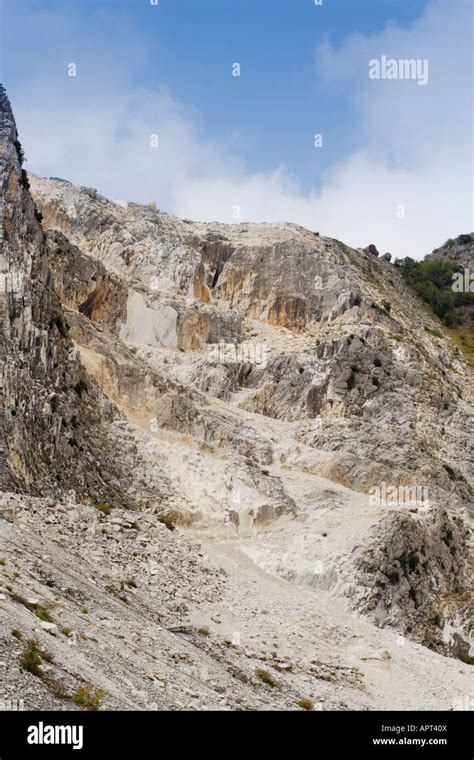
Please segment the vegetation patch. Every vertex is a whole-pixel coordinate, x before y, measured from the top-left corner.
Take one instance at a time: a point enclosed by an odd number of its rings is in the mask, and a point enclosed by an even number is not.
[[[432,311],[450,331],[453,341],[470,362],[474,364],[474,292],[458,292],[453,290],[453,275],[464,272],[456,261],[443,259],[427,259],[417,262],[410,258],[406,257],[395,262],[405,281],[421,300],[430,306]],[[461,235],[455,240],[449,241],[444,245],[448,247],[455,244],[467,244],[471,242],[471,235]],[[441,338],[441,332],[425,327],[426,332]]]
[[[174,515],[167,513],[163,513],[158,516],[158,521],[163,524],[171,531],[175,530],[176,524],[176,519]]]
[[[279,682],[274,678],[270,672],[264,669],[260,668],[256,668],[255,673],[258,678],[264,683],[269,686],[273,688],[280,688]]]
[[[49,651],[41,649],[36,639],[29,639],[24,648],[20,658],[20,667],[24,670],[38,677],[43,677],[42,662],[45,661],[50,663],[53,662],[53,656]]]
[[[297,704],[301,709],[309,711],[313,709],[314,705],[313,701],[310,699],[303,699],[305,698],[298,700]]]
[[[77,689],[73,697],[75,704],[82,708],[89,711],[98,711],[101,703],[105,695],[105,691],[101,689],[96,689],[91,683],[86,683]]]
[[[30,184],[27,175],[26,171],[23,169],[21,171],[21,181],[20,179],[21,185],[25,188],[23,189],[29,190],[30,188]]]
[[[24,670],[38,677],[42,677],[42,660],[36,640],[30,639],[27,643],[20,657],[20,667]]]
[[[52,603],[41,602],[35,603],[30,601],[20,594],[12,590],[11,589],[10,594],[12,599],[18,603],[20,603],[32,612],[41,620],[47,622],[54,622],[54,620],[50,613],[52,607]]]

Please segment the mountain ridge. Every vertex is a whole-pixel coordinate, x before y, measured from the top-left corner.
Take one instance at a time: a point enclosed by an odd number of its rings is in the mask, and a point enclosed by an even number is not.
[[[23,292],[4,292],[3,386],[2,533],[6,590],[0,604],[27,635],[50,640],[69,691],[86,679],[107,692],[105,709],[123,709],[121,678],[133,683],[130,707],[257,709],[259,705],[286,710],[305,697],[334,709],[385,709],[408,671],[423,673],[423,704],[447,708],[466,690],[470,653],[470,523],[473,500],[472,369],[389,261],[290,224],[227,225],[190,222],[139,204],[118,205],[87,188],[23,173],[12,111],[2,90],[1,155],[3,243],[2,272],[22,274]],[[62,702],[48,681],[23,672],[18,663],[19,642],[1,622],[2,650],[11,659],[7,681],[13,690],[20,682],[55,706]],[[51,606],[54,630],[40,625],[33,594]],[[170,694],[149,668],[165,668],[167,684],[178,662],[182,670]],[[256,672],[263,662],[281,683],[277,691],[260,682]],[[421,693],[415,685],[396,705],[415,709]],[[298,621],[286,646],[292,596],[298,599]],[[385,484],[395,489],[396,500],[374,501],[373,494]],[[453,691],[442,695],[437,672],[455,678]],[[130,607],[130,631],[120,618],[117,603]],[[311,627],[311,616],[330,632],[328,642]],[[166,653],[165,662],[153,663],[150,646]],[[427,487],[429,500],[417,501],[417,487]],[[189,690],[189,678],[197,678],[203,691]],[[176,641],[172,629],[182,629],[186,644]],[[415,499],[404,500],[404,489],[415,488]],[[75,678],[63,674],[74,662]],[[135,656],[135,671],[124,663]],[[72,651],[69,630],[77,633]]]

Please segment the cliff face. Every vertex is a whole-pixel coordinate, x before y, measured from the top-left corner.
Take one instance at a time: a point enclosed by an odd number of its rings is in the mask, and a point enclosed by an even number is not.
[[[65,271],[65,259],[53,253],[52,264],[65,303],[72,311],[73,337],[81,331],[80,342],[95,334],[95,326],[119,339],[156,372],[164,370],[186,383],[186,393],[205,393],[208,406],[215,398],[227,404],[227,413],[248,419],[248,413],[258,415],[263,426],[270,419],[286,421],[291,434],[315,452],[329,454],[324,472],[350,487],[365,491],[384,480],[393,485],[430,484],[433,498],[449,493],[450,502],[467,504],[472,496],[473,451],[470,436],[471,372],[439,327],[404,284],[396,268],[387,261],[291,225],[208,225],[183,221],[149,207],[129,203],[127,209],[98,196],[94,190],[31,176],[32,191],[47,230],[63,232],[78,250],[67,257],[70,271]],[[158,399],[138,380],[133,392],[134,403],[154,418]],[[131,400],[117,375],[112,385]],[[452,487],[451,470],[456,471],[456,489]],[[98,274],[90,279],[91,266]]]
[[[470,511],[473,505],[472,368],[387,260],[289,224],[205,224],[179,219],[149,206],[116,204],[89,188],[24,174],[12,111],[2,89],[0,152],[3,292],[0,296],[3,321],[0,487],[6,492],[0,511],[10,521],[4,549],[13,566],[20,527],[36,557],[40,551],[32,536],[48,534],[48,553],[62,545],[55,571],[62,587],[75,586],[81,605],[90,595],[107,645],[104,663],[83,645],[85,659],[108,684],[111,708],[121,705],[114,657],[127,658],[139,639],[147,650],[165,647],[173,655],[164,669],[171,680],[180,644],[167,634],[143,627],[144,619],[187,631],[182,678],[173,697],[160,693],[159,706],[189,704],[189,678],[208,668],[214,696],[196,697],[198,706],[254,706],[261,697],[253,672],[262,662],[289,674],[287,685],[264,704],[288,707],[306,687],[316,694],[325,678],[345,690],[343,699],[324,688],[331,706],[383,706],[382,689],[393,689],[366,664],[376,640],[389,648],[400,672],[414,672],[418,666],[447,674],[461,666],[438,655],[469,656]],[[21,591],[42,594],[69,619],[79,614],[69,597],[50,590],[42,571],[31,586],[25,574]],[[423,697],[414,689],[399,706],[447,706],[450,695],[437,702],[438,680],[427,680]],[[142,653],[127,676],[134,684],[133,706],[143,706],[140,688],[149,693],[147,658]],[[298,600],[303,651],[299,657],[285,643],[293,598]],[[131,607],[128,631],[110,594]],[[318,618],[326,624],[329,648],[311,621]],[[245,589],[259,586],[257,608],[250,605]],[[259,607],[272,609],[270,629],[260,616]],[[276,660],[268,637],[275,636],[282,650]],[[404,639],[405,648],[393,650],[394,631]],[[361,683],[375,689],[373,697],[361,697]],[[340,643],[359,637],[363,645],[341,647]],[[243,648],[233,642],[237,630],[247,640]],[[58,643],[58,660],[67,660],[67,648]],[[20,614],[14,599],[8,599],[10,614]],[[430,646],[419,661],[419,647],[410,640]],[[196,630],[203,627],[211,630],[211,642]],[[116,650],[111,630],[125,642]],[[97,578],[95,590],[84,579]],[[77,630],[89,631],[83,619]]]
[[[5,91],[0,89],[0,179],[1,183],[0,214],[2,222],[1,279],[0,305],[2,325],[1,358],[1,440],[0,481],[3,489],[42,495],[63,495],[73,490],[77,499],[124,501],[124,493],[130,490],[131,482],[128,473],[122,471],[124,464],[133,464],[136,441],[117,438],[114,425],[122,416],[80,364],[70,336],[70,327],[60,300],[65,295],[54,288],[56,276],[50,267],[50,250],[52,243],[47,239],[39,222],[41,216],[31,198],[27,174],[22,167],[23,157],[12,112]],[[57,258],[68,256],[68,241],[62,238],[56,245]],[[116,455],[117,445],[121,451],[122,461]],[[134,507],[133,496],[127,504]]]
[[[104,390],[130,418],[144,424],[174,471],[173,495],[168,506],[193,528],[253,537],[251,552],[266,568],[268,539],[254,537],[283,515],[310,522],[317,519],[321,499],[309,497],[311,480],[323,477],[354,492],[369,494],[359,512],[371,556],[400,539],[421,562],[410,574],[403,571],[404,552],[387,549],[386,572],[367,572],[367,563],[357,547],[357,529],[348,522],[343,552],[317,550],[328,566],[327,578],[307,571],[308,556],[288,558],[287,547],[275,550],[271,568],[294,578],[338,587],[382,625],[389,621],[444,650],[441,608],[453,608],[445,601],[463,593],[468,578],[467,538],[445,511],[460,519],[473,503],[473,447],[470,439],[472,374],[459,353],[404,284],[396,268],[386,260],[292,225],[230,225],[190,223],[140,204],[117,205],[98,195],[95,190],[31,176],[32,192],[48,232],[50,261],[82,359]],[[398,494],[390,505],[369,498],[384,487]],[[446,531],[458,535],[447,563],[442,537]],[[59,235],[66,235],[71,245],[67,258],[57,254]],[[427,504],[404,496],[412,492],[425,493]],[[287,531],[298,544],[299,523]],[[392,521],[392,506],[403,514]],[[435,549],[425,549],[428,534]]]
[[[35,208],[28,191],[29,182],[22,166],[22,151],[17,136],[13,116],[3,89],[0,93],[1,103],[1,151],[2,285],[1,301],[2,319],[2,441],[4,448],[0,465],[3,486],[30,490],[56,487],[54,481],[61,478],[60,472],[72,457],[72,451],[68,452],[61,426],[64,410],[71,408],[71,416],[77,412],[78,400],[74,398],[74,386],[82,380],[77,363],[68,361],[68,349],[72,347],[67,338],[67,327],[60,304],[51,287],[42,230],[35,216]]]

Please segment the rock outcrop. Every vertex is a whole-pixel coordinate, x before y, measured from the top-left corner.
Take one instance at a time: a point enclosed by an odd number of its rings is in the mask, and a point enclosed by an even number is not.
[[[1,307],[3,320],[0,487],[5,492],[0,502],[3,583],[10,587],[0,600],[13,623],[0,625],[0,653],[13,652],[7,683],[31,688],[32,702],[62,703],[50,682],[21,672],[13,627],[41,642],[54,635],[55,668],[66,673],[72,629],[81,656],[75,677],[68,676],[67,693],[85,680],[106,691],[106,708],[288,708],[304,697],[337,709],[392,707],[398,675],[380,676],[377,651],[386,646],[399,674],[419,672],[421,683],[396,701],[403,708],[448,707],[465,690],[470,657],[470,525],[473,505],[472,372],[448,335],[404,283],[398,270],[372,246],[360,251],[292,224],[207,224],[178,219],[149,205],[113,203],[93,189],[25,173],[11,108],[2,89],[0,136],[1,217],[3,226]],[[254,675],[263,662],[282,685],[273,691]],[[37,612],[47,611],[58,631],[41,628]],[[121,696],[122,679],[133,684],[128,701]],[[439,687],[453,677],[452,693]],[[174,691],[164,687],[176,678]]]

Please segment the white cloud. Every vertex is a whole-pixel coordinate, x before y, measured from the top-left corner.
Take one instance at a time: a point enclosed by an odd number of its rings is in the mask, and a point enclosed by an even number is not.
[[[232,211],[237,204],[245,221],[293,221],[356,246],[375,242],[380,250],[420,257],[447,238],[469,230],[472,224],[472,106],[470,56],[469,3],[459,0],[431,3],[424,15],[407,29],[391,25],[372,36],[353,35],[336,49],[328,42],[317,51],[317,76],[322,78],[322,86],[346,88],[348,118],[361,146],[359,150],[328,171],[321,186],[305,196],[283,165],[268,173],[251,173],[228,145],[212,143],[199,133],[199,113],[176,103],[167,91],[136,88],[122,66],[119,77],[106,88],[100,88],[98,72],[108,66],[110,59],[102,54],[87,70],[95,72],[83,87],[80,65],[77,79],[62,76],[52,86],[47,67],[33,80],[25,80],[13,103],[30,169],[46,176],[59,175],[79,184],[93,185],[108,197],[147,202],[155,199],[159,207],[189,218],[233,222]],[[368,79],[368,61],[383,54],[396,58],[425,58],[429,59],[429,84],[423,88],[413,81],[376,81]],[[159,134],[159,149],[150,147],[150,134]],[[400,207],[404,206],[405,218],[400,218]]]

